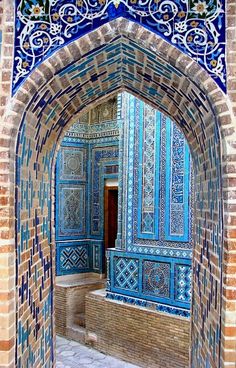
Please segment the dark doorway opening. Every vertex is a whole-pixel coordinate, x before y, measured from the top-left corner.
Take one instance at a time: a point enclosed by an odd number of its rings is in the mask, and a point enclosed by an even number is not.
[[[109,248],[114,248],[115,246],[115,242],[117,237],[118,209],[118,187],[116,186],[105,186],[104,193],[104,237],[105,249],[104,256],[105,274],[107,273],[106,260],[106,250]]]

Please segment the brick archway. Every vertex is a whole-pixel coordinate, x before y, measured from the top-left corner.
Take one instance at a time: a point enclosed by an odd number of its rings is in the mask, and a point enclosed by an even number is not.
[[[13,221],[9,221],[9,245],[16,239],[16,295],[11,294],[10,298],[17,301],[17,307],[12,309],[12,320],[16,309],[18,318],[17,335],[17,351],[18,367],[24,366],[27,360],[32,364],[44,366],[46,362],[53,361],[53,347],[52,340],[53,332],[52,309],[53,281],[51,235],[50,201],[52,164],[54,155],[64,128],[72,123],[87,109],[121,88],[133,93],[162,111],[176,121],[186,135],[192,154],[196,171],[197,205],[197,219],[195,233],[192,328],[192,365],[203,367],[207,360],[211,366],[220,366],[225,359],[224,348],[225,339],[221,339],[227,311],[226,301],[233,298],[223,284],[223,257],[227,273],[227,264],[230,260],[230,252],[224,253],[229,244],[226,239],[223,243],[223,234],[230,239],[235,235],[223,227],[223,203],[224,205],[225,225],[233,223],[229,213],[234,209],[227,204],[231,194],[231,180],[223,177],[232,170],[227,163],[235,160],[231,152],[235,134],[231,119],[231,110],[224,95],[208,75],[192,60],[154,34],[131,22],[123,19],[117,19],[60,50],[42,64],[31,76],[20,89],[10,103],[8,112],[5,117],[6,137],[4,143],[12,152],[8,157],[10,203],[8,217],[13,218],[9,211],[13,211],[15,198],[16,228]],[[16,336],[15,331],[11,331],[11,343],[13,346]],[[13,248],[9,247],[9,259],[13,261]],[[13,263],[10,268],[15,272]],[[45,350],[42,352],[42,342]]]

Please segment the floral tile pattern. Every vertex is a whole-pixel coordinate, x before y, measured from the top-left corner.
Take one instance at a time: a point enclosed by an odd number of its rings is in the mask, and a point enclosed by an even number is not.
[[[119,17],[123,17],[140,24],[157,34],[190,56],[203,66],[221,88],[226,91],[225,38],[225,9],[223,0],[145,0],[141,1],[135,0],[71,0],[67,1],[61,0],[16,0],[14,73],[12,89],[13,95],[34,68],[55,51],[63,46],[97,28],[103,24]]]

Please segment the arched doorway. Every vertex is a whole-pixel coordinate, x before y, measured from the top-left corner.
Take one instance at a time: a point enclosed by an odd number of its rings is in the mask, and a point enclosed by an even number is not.
[[[184,56],[181,64],[181,53],[177,52],[180,59],[177,68],[172,57],[166,57],[177,51],[173,47],[163,42],[159,44],[160,39],[147,31],[143,31],[149,36],[140,49],[136,34],[138,25],[132,28],[132,23],[121,19],[113,22],[112,26],[119,36],[114,39],[105,26],[92,34],[101,39],[105,39],[106,45],[96,48],[92,41],[90,52],[86,50],[84,56],[76,60],[67,48],[57,53],[32,74],[31,79],[21,88],[13,101],[13,111],[17,109],[17,98],[21,96],[25,87],[30,89],[27,100],[20,104],[17,117],[21,120],[16,151],[17,180],[16,185],[16,211],[18,236],[17,241],[17,281],[18,355],[19,363],[28,359],[36,364],[40,359],[42,366],[53,359],[53,330],[52,311],[53,281],[51,237],[50,197],[51,163],[61,134],[65,125],[74,123],[70,119],[120,88],[131,91],[164,112],[180,125],[189,143],[197,173],[196,177],[197,221],[195,233],[192,335],[192,365],[204,366],[206,355],[209,362],[214,361],[215,366],[220,364],[221,299],[222,281],[222,201],[221,142],[227,140],[220,135],[220,122],[215,119],[215,107],[205,94],[204,85],[208,78],[192,61],[192,68],[199,71],[200,80],[196,75],[193,81],[191,74],[191,67],[185,69]],[[84,75],[79,73],[80,65],[85,60],[89,68]],[[164,55],[152,53],[155,48],[161,52],[162,47],[170,51]],[[21,354],[29,340],[33,341],[26,352],[27,357]],[[83,50],[83,38],[73,43],[73,49],[79,44]],[[66,66],[62,68],[54,62],[59,58]],[[210,288],[203,283],[203,279],[210,281]],[[223,145],[224,153],[227,157],[227,146]],[[114,64],[110,64],[110,57],[114,58]],[[40,86],[36,92],[35,82]],[[53,77],[50,65],[55,73]],[[208,333],[209,338],[203,338]],[[73,79],[73,88],[70,84]]]

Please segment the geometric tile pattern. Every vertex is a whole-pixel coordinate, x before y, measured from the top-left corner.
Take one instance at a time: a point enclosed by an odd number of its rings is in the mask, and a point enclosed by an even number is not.
[[[160,312],[170,314],[187,318],[190,318],[191,315],[189,310],[181,308],[177,308],[172,306],[166,305],[162,303],[158,303],[147,300],[136,298],[133,296],[129,296],[107,291],[106,296],[109,299],[119,301],[126,303],[127,303],[141,307],[148,308],[159,311]]]
[[[59,196],[58,200],[59,214],[59,223],[58,225],[60,229],[60,236],[78,235],[85,234],[84,220],[85,216],[85,185],[73,185],[73,186],[66,184],[59,184]]]
[[[175,265],[175,298],[176,300],[189,303],[191,300],[191,289],[192,271],[192,267],[185,265],[177,265],[179,264]]]
[[[55,215],[56,241],[69,239],[69,240],[86,238],[86,225],[85,221],[87,210],[86,206],[87,200],[87,175],[86,166],[88,151],[87,147],[80,144],[65,145],[63,142],[57,156],[55,179],[56,194],[55,207],[56,208]]]
[[[13,84],[13,93],[37,65],[56,50],[107,22],[117,18],[122,17],[143,25],[169,42],[193,58],[209,72],[223,90],[225,90],[226,82],[225,57],[225,10],[224,1],[211,0],[201,1],[196,0],[186,1],[180,1],[170,0],[166,2],[149,0],[145,2],[140,2],[132,0],[112,0],[90,3],[89,0],[77,1],[70,0],[65,3],[61,1],[39,0],[19,1],[16,7],[15,46]]]
[[[115,287],[121,288],[122,289],[126,289],[134,291],[138,291],[138,273],[139,261],[136,259],[128,258],[124,258],[114,257],[114,281]]]
[[[76,149],[76,147],[68,147],[66,148],[62,148],[61,151],[61,158],[62,162],[61,165],[60,180],[81,180],[86,179],[85,175],[85,171],[84,164],[86,161],[86,150],[84,149]]]
[[[101,273],[101,258],[103,254],[103,245],[94,243],[93,245],[92,243],[92,247],[93,253],[92,251],[93,265],[93,269],[96,271],[100,271]]]
[[[59,248],[60,250],[58,255],[59,259],[58,259],[60,266],[60,270],[61,272],[66,271],[79,271],[83,269],[89,268],[89,259],[88,250],[86,246],[62,246]]]
[[[140,128],[139,132],[141,137],[138,148],[140,153],[139,156],[140,167],[139,172],[139,198],[141,197],[140,203],[138,203],[139,225],[141,232],[140,237],[143,238],[150,237],[158,239],[159,228],[158,224],[159,192],[160,153],[159,149],[160,139],[159,127],[155,119],[157,112],[156,110],[146,104],[140,103]],[[136,164],[135,169],[136,171]]]
[[[157,262],[149,261],[144,261],[143,264],[143,293],[151,295],[159,296],[165,298],[170,298],[170,281],[171,277],[170,270],[171,272],[170,263]]]
[[[182,313],[189,316],[191,299],[191,295],[192,259],[183,259],[171,257],[155,256],[142,253],[133,253],[121,250],[112,249],[107,252],[108,262],[107,291],[111,294],[118,295],[127,298],[138,298],[140,305],[145,306],[151,302],[155,305],[163,306],[163,311],[175,314]]]

